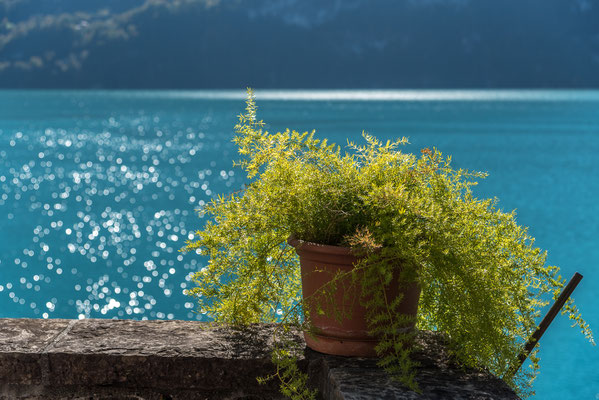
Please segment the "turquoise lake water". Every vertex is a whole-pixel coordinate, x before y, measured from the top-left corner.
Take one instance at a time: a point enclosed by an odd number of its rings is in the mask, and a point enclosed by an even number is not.
[[[177,251],[202,223],[193,210],[217,194],[237,191],[244,179],[232,165],[236,150],[231,144],[232,128],[244,106],[242,91],[0,91],[0,317],[74,318],[203,319],[183,292],[190,285],[188,276],[206,262],[197,255],[181,255]],[[348,138],[358,140],[363,130],[385,140],[407,135],[412,143],[405,149],[414,152],[433,146],[453,156],[454,166],[490,172],[475,190],[480,197],[498,196],[503,210],[517,210],[519,223],[529,226],[538,246],[549,251],[549,263],[560,266],[568,279],[576,270],[585,275],[574,296],[586,320],[599,332],[599,91],[257,91],[259,115],[273,131],[288,127],[303,130],[317,129],[317,134],[343,145]],[[535,384],[538,399],[599,399],[599,348],[592,346],[559,315],[541,341],[541,373]]]

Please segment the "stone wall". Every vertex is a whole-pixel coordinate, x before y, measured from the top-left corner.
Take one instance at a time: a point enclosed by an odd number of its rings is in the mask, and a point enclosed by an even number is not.
[[[268,375],[274,371],[269,354],[272,344],[272,325],[256,325],[245,331],[241,331],[190,321],[73,320],[0,319],[0,399],[274,399],[281,399],[276,380],[260,386],[255,377]],[[422,394],[411,392],[390,381],[388,376],[376,366],[374,360],[327,356],[308,350],[300,358],[300,367],[309,372],[312,386],[319,388],[319,397],[326,399],[519,399],[502,381],[483,371],[463,370],[452,363],[444,351],[443,342],[439,335],[423,332],[418,339],[423,350],[415,355],[419,362],[418,379]],[[302,342],[301,335],[295,333],[295,340]]]

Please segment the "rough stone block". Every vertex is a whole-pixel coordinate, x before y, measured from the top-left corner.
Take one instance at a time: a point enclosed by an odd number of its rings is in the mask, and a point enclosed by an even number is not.
[[[273,327],[264,325],[241,331],[221,327],[209,328],[208,324],[186,321],[83,320],[78,322],[58,341],[48,351],[50,371],[49,384],[53,386],[114,386],[134,388],[165,388],[183,391],[195,390],[198,396],[219,394],[224,398],[235,393],[268,393],[271,398],[279,397],[276,383],[264,386],[258,384],[256,378],[272,373],[269,350],[270,333]]]
[[[9,319],[0,319],[0,384],[32,384],[42,382],[43,364],[42,356],[43,352],[69,324],[68,320]]]
[[[254,325],[243,331],[191,321],[61,320],[0,319],[0,399],[162,399],[240,400],[281,399],[276,380],[260,386],[255,377],[271,375],[274,368],[270,360],[274,325]],[[503,382],[485,371],[461,369],[445,352],[446,345],[441,334],[422,331],[417,339],[421,349],[414,355],[419,364],[417,379],[423,393],[409,391],[391,380],[387,374],[376,366],[376,360],[328,356],[307,349],[300,357],[300,368],[308,372],[313,386],[318,387],[322,400],[394,399],[403,400],[445,399],[512,400],[519,399]],[[289,337],[304,347],[301,334],[293,331]]]
[[[420,350],[413,354],[413,358],[418,364],[416,380],[422,393],[408,390],[394,380],[384,371],[376,366],[376,359],[353,358],[323,355],[309,351],[306,357],[310,360],[320,357],[320,378],[316,380],[319,389],[325,399],[338,400],[364,400],[368,399],[397,400],[519,400],[518,396],[502,380],[483,370],[463,369],[450,357],[446,350],[446,343],[441,334],[429,332],[420,332],[416,340]]]

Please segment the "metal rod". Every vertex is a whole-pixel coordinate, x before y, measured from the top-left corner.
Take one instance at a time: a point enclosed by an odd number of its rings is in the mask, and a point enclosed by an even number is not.
[[[518,356],[518,360],[515,365],[511,366],[506,375],[511,377],[516,374],[516,373],[525,361],[557,314],[558,314],[563,306],[577,286],[583,277],[582,275],[576,272],[563,290],[558,298],[543,319],[535,331],[531,336]]]

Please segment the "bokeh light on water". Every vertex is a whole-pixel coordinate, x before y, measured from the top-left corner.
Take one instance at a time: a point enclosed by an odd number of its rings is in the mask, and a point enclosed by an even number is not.
[[[190,284],[189,274],[201,267],[202,257],[180,254],[179,250],[201,224],[194,210],[209,200],[214,194],[233,190],[241,184],[232,168],[231,126],[234,119],[215,120],[208,102],[190,100],[157,102],[150,97],[132,98],[125,92],[108,97],[76,92],[30,93],[15,92],[3,96],[0,131],[0,216],[1,239],[0,246],[0,317],[74,318],[200,319],[192,299],[183,293]]]

